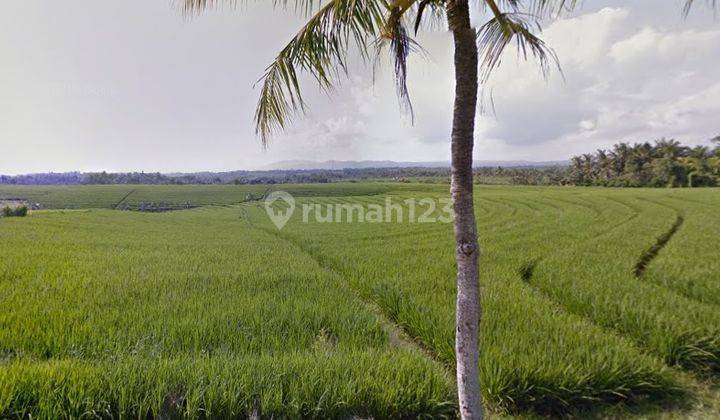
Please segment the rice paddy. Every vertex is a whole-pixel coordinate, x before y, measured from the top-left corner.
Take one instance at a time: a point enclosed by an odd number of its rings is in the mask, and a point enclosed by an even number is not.
[[[324,223],[299,211],[304,204],[382,206],[390,200],[408,213],[410,200],[447,198],[446,185],[375,183],[272,186],[295,195],[297,210],[279,231],[258,199],[269,186],[134,186],[0,187],[0,197],[22,197],[43,207],[24,218],[0,218],[0,417],[332,417],[454,417],[454,249],[451,224],[412,221]],[[720,216],[719,190],[616,189],[479,186],[475,196],[482,252],[483,321],[481,335],[481,378],[485,402],[493,416],[598,414],[619,415],[720,416],[713,402],[720,373]],[[118,204],[147,202],[192,203],[197,208],[161,213],[117,211]],[[442,205],[425,216],[441,217]]]

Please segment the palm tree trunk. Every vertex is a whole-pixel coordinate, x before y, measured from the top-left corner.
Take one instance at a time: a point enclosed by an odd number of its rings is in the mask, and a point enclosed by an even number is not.
[[[453,34],[455,53],[454,57],[456,86],[452,133],[452,144],[451,193],[453,202],[457,273],[456,330],[456,371],[460,414],[462,419],[483,419],[479,377],[479,330],[481,309],[480,302],[479,273],[479,250],[473,200],[473,176],[472,169],[475,115],[477,104],[478,78],[478,55],[475,30],[471,27],[468,0],[448,0],[447,5],[448,25]]]

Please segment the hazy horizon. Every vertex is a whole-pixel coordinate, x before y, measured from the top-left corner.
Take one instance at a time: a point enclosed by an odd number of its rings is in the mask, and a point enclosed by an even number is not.
[[[0,176],[15,176],[32,175],[48,173],[99,173],[103,172],[114,173],[130,173],[134,172],[143,173],[182,174],[205,173],[240,172],[246,171],[250,172],[306,170],[370,169],[379,169],[396,167],[386,165],[390,163],[395,163],[400,167],[419,167],[436,168],[443,164],[451,165],[449,161],[405,161],[383,160],[330,160],[323,161],[303,160],[287,160],[275,162],[254,169],[240,168],[224,170],[206,170],[188,171],[178,170],[160,171],[152,170],[130,171],[108,171],[103,169],[90,171],[72,170],[66,171],[24,172],[12,174],[0,172]],[[474,167],[493,167],[503,162],[508,167],[517,167],[526,164],[533,166],[544,166],[548,164],[556,164],[569,163],[569,160],[546,161],[514,160],[479,160],[474,162]],[[332,163],[349,163],[354,165],[329,168],[325,166]],[[383,163],[383,165],[375,166],[363,166],[367,163]],[[317,163],[317,167],[309,167]],[[299,166],[289,166],[295,164]]]

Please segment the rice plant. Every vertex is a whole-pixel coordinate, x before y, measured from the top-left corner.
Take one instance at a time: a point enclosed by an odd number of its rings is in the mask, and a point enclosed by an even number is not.
[[[281,231],[271,223],[260,200],[269,190],[264,186],[132,186],[2,187],[0,194],[41,201],[48,210],[35,211],[27,218],[0,218],[0,411],[0,417],[339,417],[454,417],[453,355],[455,290],[451,224],[401,221],[388,223],[305,222],[299,209]],[[650,405],[662,409],[697,396],[687,374],[717,379],[720,353],[717,276],[718,198],[716,189],[676,191],[481,186],[476,193],[482,248],[484,315],[481,338],[481,374],[485,403],[495,414],[579,415],[589,408]],[[296,195],[297,204],[382,206],[388,199],[400,204],[407,216],[409,200],[445,198],[447,186],[426,184],[350,183],[346,184],[276,186]],[[195,202],[199,207],[179,212],[147,213],[112,210],[118,202]],[[658,248],[658,241],[673,227],[680,213],[685,222]],[[645,268],[639,277],[633,270],[641,260]],[[442,216],[440,206],[428,216]]]

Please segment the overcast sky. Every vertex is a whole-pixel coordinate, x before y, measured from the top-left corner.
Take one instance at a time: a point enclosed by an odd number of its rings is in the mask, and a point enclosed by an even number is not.
[[[320,93],[312,83],[304,84],[312,111],[274,139],[266,152],[255,137],[252,119],[259,89],[253,86],[271,59],[303,22],[291,13],[274,11],[261,1],[236,10],[217,10],[192,19],[185,18],[172,0],[76,0],[70,1],[3,0],[0,27],[0,174],[54,171],[182,171],[252,169],[286,159],[435,161],[448,159],[453,86],[450,35],[438,29],[419,38],[428,55],[411,59],[409,83],[416,114],[414,126],[399,111],[388,67],[381,67],[374,80],[368,68],[359,64],[331,97]],[[707,8],[697,7],[688,20],[681,19],[682,0],[588,1],[577,12],[547,25],[542,35],[559,56],[566,80],[555,74],[544,82],[533,63],[524,64],[510,53],[484,89],[487,98],[492,91],[494,113],[480,114],[476,132],[476,160],[557,160],[622,141],[650,140],[664,136],[699,145],[720,132],[720,23]]]

